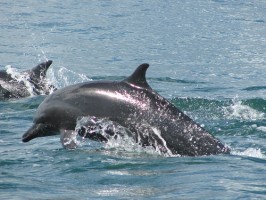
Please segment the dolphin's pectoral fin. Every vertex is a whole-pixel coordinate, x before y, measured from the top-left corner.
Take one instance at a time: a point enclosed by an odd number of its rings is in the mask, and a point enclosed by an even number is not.
[[[60,130],[60,140],[63,147],[69,149],[73,149],[77,148],[78,142],[76,138],[77,134],[77,132],[73,130]]]
[[[25,142],[27,142],[35,138],[40,137],[50,136],[58,134],[58,133],[55,129],[53,125],[48,124],[38,123],[39,124],[34,124],[22,137],[22,141]]]

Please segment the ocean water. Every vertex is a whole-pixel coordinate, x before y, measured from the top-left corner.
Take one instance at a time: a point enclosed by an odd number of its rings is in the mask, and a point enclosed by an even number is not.
[[[173,103],[232,149],[232,153],[228,155],[193,157],[174,157],[161,155],[153,151],[130,145],[127,141],[111,142],[105,145],[87,140],[75,150],[67,150],[62,147],[59,136],[39,138],[23,144],[20,137],[31,126],[34,113],[45,96],[33,96],[18,100],[0,101],[0,199],[227,199],[266,199],[266,8],[266,2],[262,0],[235,0],[141,1],[119,1],[113,0],[85,1],[67,0],[63,2],[50,0],[40,1],[18,1],[0,1],[0,51],[1,69],[10,69],[10,64],[15,72],[26,70],[47,59],[53,60],[52,68],[48,72],[48,80],[59,88],[83,81],[102,80],[120,80],[131,74],[138,65],[145,62],[150,64],[147,74],[147,79],[151,87]]]

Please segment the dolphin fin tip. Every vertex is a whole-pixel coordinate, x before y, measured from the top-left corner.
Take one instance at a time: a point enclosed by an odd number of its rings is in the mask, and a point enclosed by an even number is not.
[[[45,63],[45,64],[50,66],[53,62],[52,60],[47,60]]]
[[[135,71],[134,71],[132,75],[125,79],[124,82],[127,82],[134,85],[142,87],[147,89],[151,89],[146,80],[146,72],[149,66],[149,64],[148,63],[144,63],[140,65],[139,65]]]

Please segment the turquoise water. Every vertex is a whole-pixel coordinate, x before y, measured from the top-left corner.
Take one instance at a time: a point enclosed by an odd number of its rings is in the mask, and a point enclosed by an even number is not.
[[[127,141],[118,144],[114,142],[106,145],[86,140],[76,150],[67,150],[62,147],[58,136],[35,139],[25,144],[21,142],[21,136],[31,125],[35,111],[45,96],[33,96],[25,99],[0,101],[0,199],[266,199],[266,34],[266,3],[260,0],[252,1],[209,0],[195,1],[79,1],[71,0],[63,2],[49,0],[45,1],[19,1],[0,2],[0,50],[1,70],[10,64],[14,70],[23,71],[46,59],[50,59],[54,61],[48,75],[50,82],[60,88],[78,82],[94,80],[120,80],[132,73],[139,64],[146,62],[150,64],[147,74],[148,82],[152,87],[233,149],[230,155],[194,157],[166,157],[157,153],[128,145]]]

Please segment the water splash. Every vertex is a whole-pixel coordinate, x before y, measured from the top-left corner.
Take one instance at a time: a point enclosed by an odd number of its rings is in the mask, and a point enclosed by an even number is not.
[[[105,118],[99,118],[93,117],[87,116],[89,117],[83,117],[78,120],[76,128],[76,132],[79,132],[79,134],[82,138],[84,142],[85,137],[88,137],[94,140],[102,141],[106,150],[113,150],[120,151],[133,152],[131,151],[138,152],[143,152],[143,148],[138,144],[136,142],[132,136],[131,132],[124,127],[112,121]],[[83,130],[83,134],[79,131]]]
[[[77,138],[77,133],[76,131],[66,130],[60,130],[60,140],[63,147],[69,149],[74,149],[78,147],[79,144],[80,146],[80,142]]]
[[[264,132],[266,132],[266,126],[260,126],[255,128],[257,128],[257,130]]]
[[[155,139],[155,143],[154,147],[156,152],[166,152],[164,153],[166,156],[175,157],[180,157],[180,155],[176,154],[178,155],[174,155],[171,151],[167,146],[166,142],[162,136],[161,135],[161,131],[154,127],[151,127],[152,130],[155,135],[162,141],[163,145],[164,146],[159,145]],[[162,149],[163,147],[163,151]]]
[[[261,149],[257,148],[247,148],[246,150],[242,151],[233,150],[231,153],[233,155],[243,156],[250,157],[258,158],[262,159],[266,159],[266,157],[261,151]]]
[[[229,119],[235,119],[253,121],[257,120],[261,120],[265,119],[265,113],[261,112],[258,111],[254,109],[247,105],[245,105],[239,100],[233,100],[233,102],[230,106],[224,107],[224,116],[225,116]]]
[[[167,147],[165,142],[164,144],[165,146],[156,143],[151,146],[143,146],[137,142],[133,135],[129,130],[122,126],[116,123],[105,118],[99,118],[93,117],[87,116],[89,117],[81,117],[79,120],[78,118],[76,127],[74,131],[61,130],[61,135],[60,139],[63,146],[68,149],[73,149],[84,146],[88,142],[87,138],[92,140],[101,142],[102,145],[106,151],[111,151],[116,153],[121,152],[131,152],[139,154],[140,153],[146,153],[152,155],[159,155],[167,157],[179,157],[179,155],[173,155],[171,151]],[[155,128],[151,128],[155,135],[163,140],[160,134],[160,131]]]
[[[30,96],[41,95],[51,94],[55,89],[55,87],[53,87],[51,81],[47,80],[45,77],[41,76],[40,78],[41,78],[39,82],[42,86],[41,88],[35,88],[37,87],[33,84],[29,73],[25,72],[18,72],[16,68],[14,68],[10,65],[8,65],[5,67],[7,73],[10,74],[11,78],[18,82],[19,83],[23,83],[25,86],[25,90],[26,88]]]
[[[18,82],[23,82],[26,87],[27,91],[29,92],[30,96],[34,96],[35,94],[34,90],[35,86],[29,81],[30,79],[30,78],[29,74],[25,73],[21,73],[17,71],[17,69],[12,67],[11,65],[8,65],[4,68],[6,68],[6,72],[11,75],[12,78]]]
[[[87,75],[77,73],[71,70],[70,70],[63,66],[59,67],[54,67],[47,72],[47,77],[50,83],[51,83],[57,88],[62,88],[67,86],[70,85],[87,81],[91,81],[91,79],[86,76]]]

